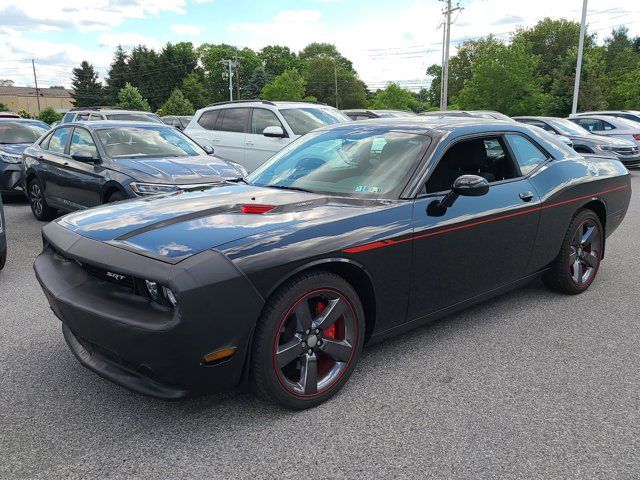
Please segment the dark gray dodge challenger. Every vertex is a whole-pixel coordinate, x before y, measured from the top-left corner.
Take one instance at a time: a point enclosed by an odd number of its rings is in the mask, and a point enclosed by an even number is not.
[[[54,313],[62,321],[64,337],[79,362],[100,375],[139,393],[170,399],[250,384],[262,395],[288,408],[305,409],[327,400],[347,382],[359,359],[364,343],[378,342],[542,277],[548,287],[566,294],[581,294],[593,283],[605,253],[606,240],[624,220],[631,194],[629,173],[619,161],[609,158],[585,158],[538,128],[500,120],[404,118],[345,123],[319,129],[290,144],[243,180],[109,205],[67,215],[43,228],[44,250],[35,262],[35,271]]]

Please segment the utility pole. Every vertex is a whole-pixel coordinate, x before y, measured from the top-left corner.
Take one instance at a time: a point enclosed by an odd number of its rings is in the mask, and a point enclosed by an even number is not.
[[[229,97],[230,101],[233,101],[233,60],[231,59],[226,59],[224,60],[220,60],[219,64],[226,65],[228,68],[229,90]]]
[[[571,113],[574,114],[577,112],[577,108],[579,93],[580,82],[582,61],[584,44],[584,40],[586,25],[587,4],[589,0],[583,0],[583,4],[582,13],[580,33],[576,69],[574,87],[572,107]]]
[[[335,89],[335,104],[336,110],[338,107],[338,90],[337,71],[337,61],[334,57],[334,69]]]
[[[237,94],[235,98],[240,99],[240,82],[239,67],[240,63],[244,60],[244,57],[239,56],[235,56],[233,57],[234,67],[236,71],[236,84],[237,90],[236,89]]]
[[[34,59],[32,59],[32,65],[34,78],[36,93],[38,112],[39,114],[40,112],[40,94],[37,82],[37,78],[36,74],[35,65]]]
[[[447,7],[444,13],[446,16],[443,50],[444,48],[443,62],[441,78],[441,93],[440,110],[446,110],[447,107],[448,85],[449,56],[451,21],[451,12],[458,10],[463,10],[459,7],[453,8],[451,6],[451,0],[447,0]]]

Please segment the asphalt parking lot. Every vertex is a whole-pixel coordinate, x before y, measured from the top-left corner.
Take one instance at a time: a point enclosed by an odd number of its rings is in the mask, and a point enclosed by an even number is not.
[[[8,265],[0,275],[0,478],[546,478],[638,478],[640,474],[640,286],[640,262],[636,253],[640,231],[640,198],[636,192],[625,222],[608,241],[606,257],[591,290],[580,296],[564,296],[547,291],[540,282],[367,350],[349,383],[333,400],[312,410],[296,413],[285,411],[240,392],[208,396],[173,403],[142,397],[104,380],[80,366],[65,345],[58,321],[50,310],[33,274],[32,263],[41,248],[40,227],[25,201],[11,200],[5,207],[9,247]],[[640,192],[640,171],[633,174],[633,189]]]

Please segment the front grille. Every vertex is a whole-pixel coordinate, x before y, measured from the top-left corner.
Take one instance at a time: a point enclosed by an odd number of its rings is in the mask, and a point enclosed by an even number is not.
[[[627,156],[634,156],[639,154],[640,150],[638,147],[619,147],[614,150],[616,154]]]
[[[108,270],[85,263],[79,262],[77,263],[89,274],[99,279],[127,288],[134,289],[134,277],[117,272],[113,272]]]

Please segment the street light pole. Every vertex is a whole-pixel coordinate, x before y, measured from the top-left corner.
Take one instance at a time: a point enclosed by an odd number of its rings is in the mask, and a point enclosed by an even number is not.
[[[338,108],[338,91],[337,72],[337,62],[335,58],[334,61],[334,69],[335,89],[335,107]]]
[[[40,105],[40,94],[37,82],[37,78],[36,74],[35,65],[34,59],[32,59],[32,64],[34,79],[36,93],[37,103],[38,112],[39,114],[41,110]]]
[[[584,40],[586,25],[587,4],[589,0],[583,0],[583,4],[582,13],[580,33],[576,68],[573,97],[571,114],[575,114],[577,111],[581,73],[582,60],[583,56]]]

